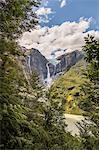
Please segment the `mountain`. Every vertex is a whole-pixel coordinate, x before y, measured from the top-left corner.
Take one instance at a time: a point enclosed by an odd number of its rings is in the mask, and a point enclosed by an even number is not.
[[[40,75],[41,79],[45,80],[47,77],[48,71],[47,64],[50,64],[48,65],[49,69],[50,77],[52,77],[56,75],[60,74],[67,70],[77,62],[83,57],[83,53],[79,51],[77,51],[77,50],[70,53],[65,54],[58,57],[57,60],[60,62],[55,66],[46,59],[39,51],[40,50],[34,49],[32,49],[31,53],[27,56],[26,61],[26,63],[28,70],[32,71],[36,70],[35,71]]]
[[[70,53],[68,53],[58,57],[57,59],[61,61],[59,62],[61,63],[57,64],[56,69],[56,74],[60,72],[62,72],[68,70],[69,68],[75,64],[83,57],[83,53],[80,51],[76,50]]]
[[[32,49],[31,53],[27,56],[26,61],[26,63],[28,70],[35,71],[39,74],[41,78],[45,79],[47,76],[47,70],[46,65],[48,62],[48,60],[39,52],[40,51],[36,49]]]
[[[80,96],[81,92],[80,90],[82,85],[87,81],[88,81],[83,74],[84,73],[86,68],[86,64],[85,60],[82,59],[73,66],[61,76],[56,80],[54,82],[50,89],[51,93],[51,98],[54,99],[59,99],[59,100],[63,99],[65,103],[64,107],[66,112],[66,113],[75,114],[82,114],[82,110],[79,108]]]

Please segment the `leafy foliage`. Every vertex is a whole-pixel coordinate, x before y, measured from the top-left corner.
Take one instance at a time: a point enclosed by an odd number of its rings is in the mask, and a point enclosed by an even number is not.
[[[66,124],[63,116],[64,112],[64,97],[61,98],[52,94],[52,88],[46,93],[40,85],[39,79],[37,75],[33,72],[32,74],[28,74],[24,69],[23,64],[24,58],[24,54],[21,50],[16,41],[17,39],[23,31],[29,30],[37,24],[37,19],[35,13],[33,12],[34,6],[38,6],[39,2],[38,0],[1,0],[0,3],[0,132],[1,136],[0,143],[0,148],[3,150],[8,149],[41,150],[85,150],[91,148],[94,143],[97,143],[97,134],[96,130],[97,126],[91,130],[95,137],[93,142],[92,142],[92,138],[85,138],[88,136],[83,135],[82,138],[73,137],[71,134],[65,131]],[[97,115],[98,109],[95,108],[99,107],[94,99],[94,105],[91,98],[90,101],[90,105],[93,109],[93,119],[96,124],[98,123]],[[88,62],[92,63],[95,58],[93,65],[99,65],[99,63],[97,63],[98,57],[93,57],[89,59],[87,55]],[[97,85],[98,78],[94,78],[95,84]],[[92,144],[88,148],[87,144],[88,142]],[[97,91],[96,94],[91,96],[97,96]],[[88,96],[88,100],[89,98],[90,92]],[[88,106],[85,110],[87,111]],[[91,111],[87,112],[90,114]],[[95,88],[93,91],[97,90]],[[97,47],[94,48],[97,50]],[[96,76],[97,74],[95,70]]]
[[[90,80],[94,82],[98,82],[99,80],[99,41],[95,40],[93,36],[91,36],[87,35],[89,36],[85,38],[85,43],[86,41],[85,47],[84,45],[83,49],[85,52],[85,59],[89,64],[87,72],[87,76]]]
[[[33,6],[36,6],[37,7],[40,1],[38,0],[30,0],[32,1],[28,0],[7,0],[3,1],[4,0],[0,1],[0,32],[3,37],[7,37],[11,38],[18,37],[20,33],[22,33],[24,31],[29,30],[35,26],[36,23],[37,25],[38,20],[35,18],[37,18],[36,15],[33,10]]]
[[[99,83],[98,85],[99,81],[99,72],[98,74],[99,70],[99,42],[92,37],[88,36],[89,37],[85,38],[86,44],[84,47],[84,49],[86,53],[86,54],[85,58],[88,63],[89,63],[87,69],[86,77],[92,82],[88,83],[85,83],[83,87],[82,86],[82,91],[83,91],[85,96],[85,100],[83,104],[83,109],[85,109],[90,115],[88,116],[92,117],[94,112],[94,115],[98,116],[99,104],[98,100],[99,98]],[[99,123],[93,119],[93,122],[94,120],[97,125]],[[96,120],[99,118],[95,117],[97,118]]]
[[[88,35],[85,39],[86,44],[85,45],[83,48],[85,52],[86,53],[85,58],[88,63],[87,69],[86,76],[90,81],[90,83],[86,82],[82,87],[81,93],[82,92],[83,92],[82,97],[81,96],[82,100],[80,103],[80,107],[85,111],[84,115],[87,115],[91,123],[89,125],[85,123],[83,127],[84,130],[86,131],[88,132],[81,132],[82,142],[83,145],[86,150],[88,149],[93,150],[98,150],[99,142],[99,108],[99,43],[98,41],[94,39],[94,37]],[[86,126],[90,126],[87,129],[87,131],[86,129]],[[91,135],[89,134],[90,132],[91,134]]]
[[[22,54],[22,52],[20,52],[20,49],[15,40],[13,39],[16,35],[19,36],[18,30],[19,30],[23,29],[21,24],[24,19],[28,17],[26,15],[29,11],[32,5],[34,6],[34,4],[36,5],[33,0],[33,3],[28,0],[19,1],[9,0],[11,1],[5,0],[7,1],[0,1],[0,53],[0,135],[1,133],[0,145],[1,149],[25,149],[29,148],[29,149],[33,148],[33,142],[35,138],[37,139],[39,132],[38,128],[35,123],[32,123],[28,121],[28,116],[27,118],[26,112],[30,110],[22,104],[22,97],[20,94],[20,88],[23,87],[25,88],[27,83],[24,76],[22,76],[23,74],[19,64],[20,57]],[[29,93],[29,91],[26,92]],[[25,26],[28,27],[30,26]],[[37,142],[39,141],[34,141]]]
[[[77,139],[75,140],[70,134],[65,132],[63,114],[63,109],[61,104],[59,107],[59,103],[57,100],[56,102],[52,101],[50,96],[50,92],[46,95],[44,89],[40,85],[38,77],[35,73],[29,74],[25,70],[23,66],[24,58],[24,54],[21,50],[16,41],[16,38],[20,36],[20,34],[25,30],[29,30],[34,26],[37,21],[36,17],[33,11],[33,6],[38,6],[38,1],[34,0],[30,1],[31,0],[6,0],[4,1],[0,1],[0,84],[0,114],[0,132],[1,136],[0,143],[0,149],[15,149],[44,150],[67,149],[72,150],[80,144]]]

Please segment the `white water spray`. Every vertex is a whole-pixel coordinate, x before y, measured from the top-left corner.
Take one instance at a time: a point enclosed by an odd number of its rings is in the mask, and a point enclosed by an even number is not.
[[[58,60],[57,57],[56,53],[59,52],[60,52],[60,56],[66,53],[65,51],[67,50],[65,49],[60,50],[62,49],[56,49],[58,50],[53,50],[50,55],[50,57],[48,61],[50,61],[46,64],[47,70],[47,78],[45,80],[47,84],[48,87],[50,87],[52,83],[52,79],[53,77],[55,78],[56,67],[61,61],[62,60]],[[54,67],[54,71],[52,76],[54,76],[52,77],[51,78],[50,71],[49,64],[52,64]]]
[[[47,86],[50,87],[52,80],[51,75],[50,77],[50,73],[49,62],[46,64],[47,70],[47,81],[46,79],[47,83]]]
[[[31,55],[29,55],[28,58],[28,65],[30,73],[32,73],[31,66]]]

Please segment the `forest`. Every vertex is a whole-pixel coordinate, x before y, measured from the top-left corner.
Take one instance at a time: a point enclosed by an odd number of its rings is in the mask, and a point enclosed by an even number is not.
[[[79,61],[74,67],[72,71],[71,68],[64,76],[60,76],[50,88],[46,90],[44,86],[40,81],[38,74],[34,71],[27,76],[24,69],[23,65],[27,54],[18,43],[18,40],[25,31],[29,31],[37,26],[39,22],[39,19],[34,11],[32,11],[34,7],[39,7],[41,1],[37,0],[0,0],[0,149],[3,150],[99,150],[99,41],[95,39],[95,37],[88,35],[85,38],[85,45],[81,48],[84,52],[84,56],[79,65]],[[64,114],[68,112],[85,116],[90,123],[87,123],[85,118],[80,124],[78,121],[78,127],[80,132],[79,135],[72,136],[72,133],[66,130],[66,126],[68,126],[65,119]],[[68,90],[68,86],[71,79],[75,79],[71,86],[75,86],[75,90],[70,89]],[[77,67],[80,72],[79,76],[75,76],[75,71],[77,71]],[[70,104],[71,96],[75,96],[73,100]],[[79,93],[79,95],[76,99],[75,93]],[[84,63],[86,64],[86,68],[83,68]],[[76,80],[79,82],[76,84]],[[66,80],[70,78],[69,81]],[[63,91],[66,90],[66,93]],[[68,111],[65,109],[68,108]]]

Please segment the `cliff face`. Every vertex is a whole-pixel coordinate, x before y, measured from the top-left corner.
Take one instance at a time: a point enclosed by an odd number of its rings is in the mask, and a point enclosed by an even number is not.
[[[57,64],[56,69],[56,74],[60,72],[66,71],[67,70],[72,66],[78,62],[83,56],[82,52],[78,51],[73,51],[73,52],[63,55],[58,58],[60,61],[60,62],[61,63]]]
[[[55,66],[53,64],[49,63],[50,76],[53,76],[58,74],[64,71],[65,71],[78,62],[83,56],[82,52],[78,51],[73,51],[73,52],[62,55],[61,56],[57,58],[60,62]],[[29,69],[30,67],[32,72],[34,70],[43,78],[41,79],[46,79],[47,77],[47,69],[46,64],[47,66],[48,61],[38,50],[34,49],[33,49],[30,55],[30,56],[27,57],[27,65]]]
[[[30,65],[31,71],[36,71],[40,76],[41,77],[45,79],[47,75],[47,70],[46,65],[48,62],[48,60],[36,49],[32,49],[31,54],[28,56],[26,60],[27,60],[27,65],[29,70],[29,63]]]

